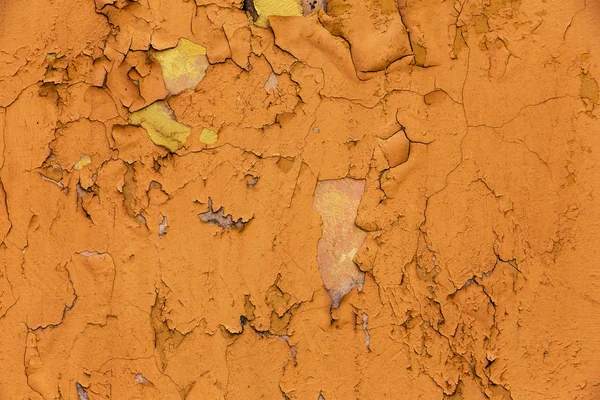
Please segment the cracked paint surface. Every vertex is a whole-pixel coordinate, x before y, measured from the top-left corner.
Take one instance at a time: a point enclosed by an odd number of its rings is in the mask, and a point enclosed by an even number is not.
[[[0,0],[0,366],[0,399],[446,399],[594,399],[600,396],[599,292],[600,183],[600,60],[600,4],[588,0],[542,1],[307,0],[284,2],[240,0],[146,0],[18,1]]]

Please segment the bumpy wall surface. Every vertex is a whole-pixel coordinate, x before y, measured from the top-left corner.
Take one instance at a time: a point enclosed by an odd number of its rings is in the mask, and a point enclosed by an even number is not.
[[[0,0],[0,399],[96,400],[101,399],[335,399],[600,400],[600,98],[600,3],[590,0]]]

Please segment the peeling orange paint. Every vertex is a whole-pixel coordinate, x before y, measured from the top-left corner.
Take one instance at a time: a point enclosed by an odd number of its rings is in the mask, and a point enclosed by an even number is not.
[[[600,76],[600,4],[592,1],[523,1],[507,0],[440,2],[413,0],[171,0],[20,1],[0,0],[0,366],[0,399],[67,400],[130,399],[469,399],[586,400],[600,398],[598,326],[600,221],[600,117],[598,80]]]

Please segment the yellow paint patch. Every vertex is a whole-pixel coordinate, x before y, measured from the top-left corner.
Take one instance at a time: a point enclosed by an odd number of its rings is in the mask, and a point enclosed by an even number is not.
[[[151,140],[157,145],[163,146],[173,152],[184,145],[191,131],[190,127],[175,121],[172,111],[166,103],[162,102],[156,102],[142,109],[129,115],[129,119],[132,124],[142,126],[146,131]]]
[[[303,15],[302,11],[302,7],[299,0],[254,0],[254,6],[259,16],[255,24],[262,27],[269,27],[268,18],[270,16],[299,16]]]
[[[91,158],[88,156],[90,155],[83,155],[79,158],[81,159],[75,163],[73,168],[76,170],[80,170],[91,163]]]
[[[153,53],[153,57],[160,63],[164,82],[167,89],[171,94],[177,94],[187,89],[194,88],[204,77],[209,64],[205,47],[192,42],[186,39],[180,39],[177,46],[174,48]]]
[[[212,130],[205,128],[203,128],[201,132],[199,140],[203,143],[208,144],[212,144],[216,143],[218,139],[218,135]]]

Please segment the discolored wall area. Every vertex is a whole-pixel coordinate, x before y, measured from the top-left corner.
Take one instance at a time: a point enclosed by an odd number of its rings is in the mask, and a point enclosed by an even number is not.
[[[0,399],[285,399],[344,400],[350,399],[587,400],[600,398],[600,278],[600,107],[600,5],[590,0],[466,0],[462,1],[394,0],[168,0],[0,1]]]

